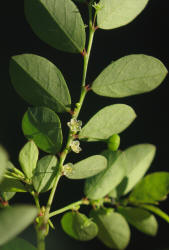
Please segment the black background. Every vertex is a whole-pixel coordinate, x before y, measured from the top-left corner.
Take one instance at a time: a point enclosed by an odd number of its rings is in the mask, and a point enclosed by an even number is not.
[[[0,118],[0,143],[8,150],[12,162],[18,165],[17,159],[19,151],[26,141],[21,131],[21,119],[28,106],[16,93],[11,85],[9,77],[8,68],[10,57],[17,54],[28,53],[38,54],[47,58],[57,65],[62,72],[67,82],[72,96],[73,102],[77,102],[79,98],[82,67],[82,55],[64,53],[54,49],[38,39],[31,30],[24,17],[23,0],[12,1],[7,0],[0,4]],[[169,70],[169,19],[168,15],[169,9],[169,4],[167,0],[150,0],[148,6],[131,24],[111,31],[97,30],[95,37],[88,73],[87,82],[91,83],[100,72],[112,61],[129,54],[140,53],[151,55],[161,60]],[[121,149],[136,144],[148,142],[157,145],[157,151],[156,157],[149,172],[160,171],[168,171],[169,167],[168,161],[169,119],[168,105],[169,103],[169,77],[167,77],[161,86],[152,92],[142,95],[121,99],[111,99],[97,96],[91,92],[88,95],[80,116],[80,118],[84,123],[97,111],[103,107],[115,103],[124,103],[132,106],[135,110],[138,116],[134,123],[124,132],[121,135]],[[52,232],[48,238],[48,250],[85,249],[91,250],[93,249],[101,250],[108,249],[96,239],[90,242],[84,243],[74,241],[64,234],[59,225],[59,219],[53,219],[56,226],[56,232]],[[159,218],[159,231],[156,238],[149,237],[137,232],[132,229],[131,243],[127,249],[131,250],[136,249],[163,249],[169,246],[169,225]],[[69,203],[81,199],[83,188],[83,181],[78,181],[74,182],[63,179],[59,184],[53,209],[61,207]],[[83,152],[79,155],[74,155],[74,161],[99,152],[105,148],[105,144],[93,143],[82,143]],[[33,203],[32,199],[26,194],[22,194],[16,196],[12,203],[18,202]],[[33,242],[35,241],[35,234],[30,227],[28,230],[23,233],[23,237]],[[160,205],[163,210],[169,213],[168,209],[169,201],[165,201]],[[69,117],[61,115],[61,119],[65,124]],[[43,194],[42,199],[44,203],[47,198],[47,194]],[[82,6],[81,12],[87,11]],[[86,14],[83,19],[87,22]],[[67,129],[65,125],[63,128]]]

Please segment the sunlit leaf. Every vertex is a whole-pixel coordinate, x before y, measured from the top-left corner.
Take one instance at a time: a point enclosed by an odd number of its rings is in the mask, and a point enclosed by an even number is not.
[[[65,171],[65,175],[70,179],[80,179],[87,178],[93,176],[97,174],[105,169],[107,165],[107,161],[106,158],[100,155],[93,155],[95,156],[91,156],[77,163],[72,165],[71,169],[68,169],[68,171]]]
[[[92,210],[90,213],[91,218],[93,218],[93,221],[97,224],[99,228],[98,237],[107,247],[114,249],[125,249],[127,246],[129,242],[130,238],[130,229],[126,221],[122,215],[113,211],[113,209],[101,209],[97,210]]]
[[[136,117],[136,115],[134,111],[130,106],[123,104],[114,104],[116,105],[111,105],[106,107],[102,109],[93,116],[82,129],[80,133],[79,134],[79,138],[84,140],[91,141],[107,140],[108,138],[114,134],[117,134],[121,132],[127,128],[133,121]]]
[[[29,0],[25,0],[25,12],[27,21],[31,25],[32,29],[39,38],[51,46],[57,49],[69,52],[77,53],[78,52],[82,52],[85,46],[85,27],[82,19],[78,9],[74,3],[70,0]]]
[[[85,183],[84,192],[87,197],[94,200],[99,199],[105,196],[106,195],[121,182],[125,174],[125,165],[126,159],[124,154],[119,152],[114,152],[107,150],[105,151],[104,151],[102,155],[107,158],[107,168],[100,173],[94,176],[87,179]]]
[[[129,197],[129,201],[132,203],[150,203],[155,204],[159,201],[166,199],[167,196],[169,192],[169,173],[167,172],[157,172],[150,174],[143,178],[136,186],[132,192]]]
[[[25,174],[27,178],[31,179],[33,175],[34,170],[35,170],[39,154],[38,148],[37,147],[35,143],[31,140],[32,141],[28,141],[21,150],[19,154],[19,162],[23,171]]]
[[[112,29],[117,28],[121,26],[123,26],[129,23],[139,15],[145,7],[148,2],[148,0],[110,0],[100,0],[99,4],[101,8],[98,12],[97,21],[99,28],[104,29]]]
[[[136,228],[140,231],[148,235],[152,236],[156,236],[158,228],[158,223],[154,215],[145,210],[141,208],[129,207],[118,207],[118,212],[122,214],[125,217],[129,224],[130,224]]]
[[[159,60],[151,56],[140,54],[132,55],[123,57],[116,61],[111,63],[108,67],[105,68],[92,84],[92,90],[97,94],[103,96],[112,97],[116,98],[130,96],[140,94],[151,91],[160,85],[166,76],[167,70],[163,63]]]
[[[125,168],[126,174],[123,180],[116,189],[118,196],[124,195],[131,191],[132,189],[144,175],[150,166],[155,155],[155,153],[156,149],[154,145],[148,144],[139,144],[130,147],[124,151],[124,153],[126,157],[126,161]]]
[[[69,111],[71,102],[70,94],[63,76],[59,69],[51,62],[45,58],[37,55],[31,54],[23,54],[12,57],[10,63],[10,73],[11,81],[15,89],[20,96],[25,100],[32,105],[37,106],[45,106],[50,108],[57,112],[62,112]],[[35,3],[39,2],[33,0]]]

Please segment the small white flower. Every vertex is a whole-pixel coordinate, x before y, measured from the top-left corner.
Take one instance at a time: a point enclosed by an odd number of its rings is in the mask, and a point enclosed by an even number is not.
[[[67,123],[68,127],[72,130],[71,131],[76,133],[80,131],[81,131],[82,121],[75,119],[77,118],[73,118],[70,120],[71,121]]]
[[[80,142],[77,140],[75,140],[71,142],[70,146],[73,152],[78,153],[82,150],[80,147]]]
[[[63,166],[64,175],[65,174],[70,174],[72,172],[73,164],[71,163],[67,163],[67,164]]]

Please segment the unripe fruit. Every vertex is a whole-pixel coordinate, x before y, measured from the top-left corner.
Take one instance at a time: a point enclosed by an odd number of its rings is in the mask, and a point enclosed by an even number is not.
[[[117,134],[115,134],[111,136],[108,140],[107,145],[109,150],[113,151],[117,151],[119,147],[120,143],[120,136]]]

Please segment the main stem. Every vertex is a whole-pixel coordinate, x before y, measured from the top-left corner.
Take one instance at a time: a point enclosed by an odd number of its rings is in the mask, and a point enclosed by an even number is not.
[[[44,228],[45,226],[47,231],[47,226],[51,207],[54,197],[55,193],[59,180],[60,179],[62,175],[63,165],[68,153],[70,149],[71,143],[74,139],[70,129],[69,133],[66,146],[60,156],[59,167],[59,169],[54,181],[53,187],[50,194],[46,207],[42,226],[43,230],[41,230],[41,226],[38,231],[37,229],[38,250],[45,250],[45,238],[46,236]],[[80,98],[78,104],[74,110],[72,116],[73,118],[77,118],[79,114],[81,109],[87,92],[87,88],[85,87],[86,83],[86,78],[88,66],[93,40],[95,29],[92,20],[92,6],[93,5],[89,4],[89,38],[87,52],[85,49],[83,56],[84,60],[83,73],[82,80],[81,93]]]

